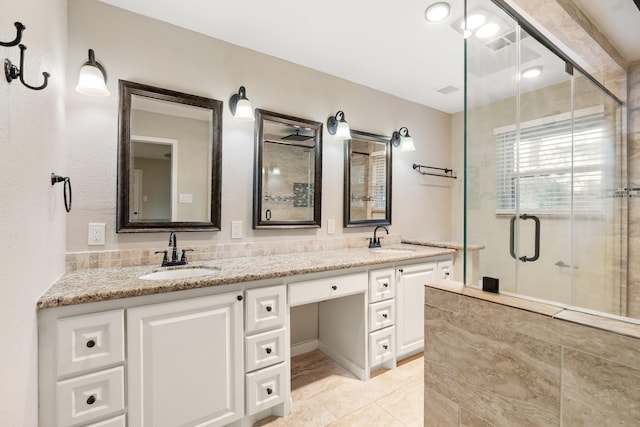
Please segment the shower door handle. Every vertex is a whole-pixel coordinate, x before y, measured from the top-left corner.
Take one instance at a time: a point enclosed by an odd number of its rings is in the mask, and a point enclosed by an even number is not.
[[[540,222],[539,218],[533,215],[523,214],[518,217],[524,220],[532,219],[535,223],[535,252],[533,257],[522,256],[518,259],[523,262],[531,262],[535,261],[539,258],[540,252]],[[516,259],[515,246],[515,222],[517,218],[516,216],[513,216],[510,221],[510,253],[513,258]]]

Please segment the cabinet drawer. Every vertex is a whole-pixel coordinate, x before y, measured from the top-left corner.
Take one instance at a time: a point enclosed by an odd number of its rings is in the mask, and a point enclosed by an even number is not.
[[[57,410],[58,426],[73,426],[90,422],[95,419],[117,414],[124,411],[124,380],[123,373],[124,367],[115,368],[58,382],[56,386]]]
[[[125,415],[120,415],[120,416],[103,421],[96,423],[85,426],[87,427],[126,427],[125,419]]]
[[[369,349],[370,365],[375,366],[392,359],[394,356],[395,351],[394,347],[395,339],[395,328],[392,326],[369,334]]]
[[[67,375],[120,363],[124,361],[124,324],[123,309],[59,319],[56,326],[57,332],[57,378]]]
[[[379,270],[369,272],[369,302],[375,302],[393,298],[395,295],[395,270],[392,268]]]
[[[372,304],[369,305],[369,330],[373,331],[391,326],[395,323],[395,300],[393,299]]]
[[[284,402],[287,364],[283,362],[281,364],[260,370],[246,375],[247,414],[252,415],[280,403]]]
[[[306,304],[358,293],[367,291],[367,273],[363,273],[354,274],[313,280],[289,284],[289,304],[292,306]]]
[[[284,361],[285,357],[285,329],[283,328],[274,331],[270,331],[247,337],[246,340],[246,370],[247,372],[273,365],[280,362]]]
[[[255,332],[278,327],[284,326],[286,310],[286,287],[283,285],[271,287],[254,289],[246,291],[246,332]]]

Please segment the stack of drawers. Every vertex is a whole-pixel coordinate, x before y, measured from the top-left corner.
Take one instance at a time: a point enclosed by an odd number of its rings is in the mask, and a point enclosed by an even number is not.
[[[120,309],[87,315],[81,315],[57,320],[56,327],[57,331],[56,396],[56,425],[61,426],[87,425],[105,427],[125,427],[124,372],[124,310]]]
[[[288,367],[286,329],[286,289],[284,285],[247,290],[246,295],[245,318],[245,341],[246,357],[245,361],[246,379],[246,415],[253,415],[283,402],[287,394],[287,371]]]
[[[371,368],[378,367],[387,361],[390,368],[395,367],[395,292],[396,285],[395,276],[395,270],[392,268],[369,271],[369,312],[368,316],[369,332],[369,359]]]

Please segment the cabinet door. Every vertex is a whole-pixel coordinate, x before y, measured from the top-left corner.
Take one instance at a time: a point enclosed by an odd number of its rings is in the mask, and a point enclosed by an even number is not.
[[[396,316],[396,355],[397,359],[417,353],[423,350],[424,346],[424,288],[425,284],[436,281],[437,263],[428,263],[398,268],[397,273],[396,301],[397,305]]]
[[[239,293],[196,298],[128,309],[128,371],[129,425],[154,427],[195,425],[202,426],[221,426],[242,418],[244,405],[242,340],[243,336],[243,305],[238,298]]]

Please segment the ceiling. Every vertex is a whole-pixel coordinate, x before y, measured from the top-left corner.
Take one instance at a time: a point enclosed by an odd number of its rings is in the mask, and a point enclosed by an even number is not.
[[[451,12],[448,18],[438,23],[427,22],[424,17],[425,8],[438,0],[348,0],[301,1],[297,0],[245,0],[241,1],[205,0],[191,0],[180,2],[173,0],[99,0],[106,3],[326,73],[448,113],[460,112],[463,107],[463,38],[452,24],[462,18],[464,0],[449,0]],[[627,59],[640,59],[640,13],[632,0],[573,0],[589,17],[594,16],[595,23]]]

